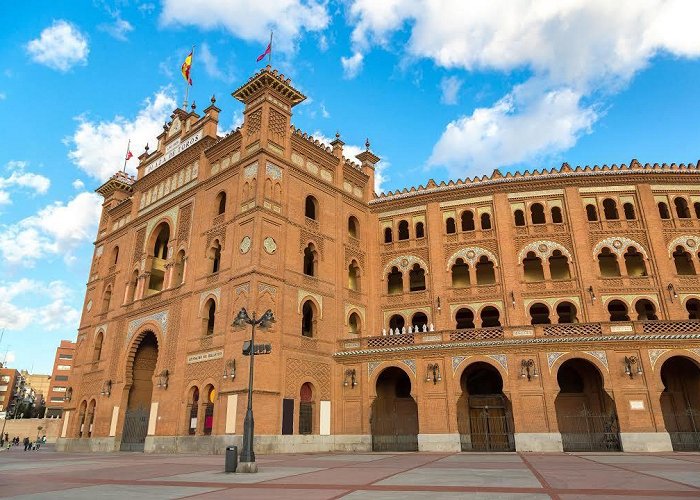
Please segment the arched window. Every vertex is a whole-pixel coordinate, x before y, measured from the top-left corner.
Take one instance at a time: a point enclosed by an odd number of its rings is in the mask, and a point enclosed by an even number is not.
[[[390,319],[389,324],[389,328],[395,332],[401,332],[405,325],[405,321],[402,315],[393,315]]]
[[[656,313],[656,309],[654,304],[650,301],[646,299],[639,299],[635,305],[635,309],[637,313],[637,319],[640,321],[651,321],[658,320]]]
[[[424,238],[425,234],[424,229],[424,223],[422,222],[417,222],[415,228],[416,239],[417,238]]]
[[[305,217],[313,220],[317,220],[318,212],[318,201],[314,196],[310,195],[305,198]]]
[[[552,280],[562,280],[571,278],[570,270],[567,256],[563,255],[560,250],[554,250],[549,259],[550,273]]]
[[[492,228],[491,223],[491,217],[489,213],[484,213],[480,215],[481,225],[481,229],[484,230],[489,230]]]
[[[560,207],[555,206],[551,208],[551,214],[552,222],[555,223],[563,223],[563,219],[561,209]]]
[[[300,435],[309,435],[313,433],[313,387],[308,381],[301,386],[300,394],[299,415],[298,423]]]
[[[206,303],[204,307],[203,330],[203,335],[213,335],[214,331],[216,311],[216,305],[213,299],[210,298]]]
[[[409,225],[407,221],[402,219],[399,223],[398,228],[398,240],[405,240],[409,239],[410,235],[409,234]]]
[[[647,271],[643,256],[636,248],[630,246],[624,256],[625,263],[627,271],[627,275],[635,277],[640,276],[647,276]]]
[[[599,266],[600,272],[602,277],[620,277],[620,272],[619,265],[617,261],[617,255],[609,250],[607,247],[602,249],[601,253],[598,256]]]
[[[416,291],[421,291],[426,289],[425,270],[422,269],[419,264],[415,264],[409,273],[409,289],[411,292]]]
[[[152,292],[162,291],[164,287],[165,266],[165,262],[168,256],[168,247],[170,232],[169,226],[165,223],[161,223],[156,230],[156,237],[153,246],[153,252],[151,256],[151,265],[148,289]]]
[[[414,331],[422,331],[425,324],[427,330],[428,320],[427,315],[422,312],[418,312],[413,315],[412,320],[412,326]]]
[[[361,319],[357,313],[354,312],[349,315],[348,321],[349,333],[355,335],[359,335],[361,332]]]
[[[563,302],[557,305],[556,310],[559,324],[578,323],[577,315],[576,317],[577,311],[575,305],[569,302]]]
[[[348,287],[350,290],[359,291],[360,289],[360,272],[359,267],[356,260],[352,260],[348,267]]]
[[[686,219],[691,217],[690,211],[688,206],[688,202],[684,198],[680,197],[675,197],[674,202],[678,218]]]
[[[472,211],[467,210],[467,211],[462,212],[461,217],[461,227],[462,231],[471,231],[475,230],[474,215]]]
[[[552,324],[549,316],[550,312],[548,307],[544,304],[540,303],[536,303],[529,307],[529,311],[531,318],[531,325],[544,324]]]
[[[315,305],[310,299],[304,302],[302,309],[302,319],[301,332],[302,336],[311,338],[315,335],[316,309]]]
[[[689,299],[686,304],[686,309],[688,312],[688,316],[690,320],[700,320],[700,300],[696,299]]]
[[[226,209],[226,193],[223,191],[217,195],[215,202],[215,206],[217,207],[217,215],[220,215],[225,213]]]
[[[627,202],[623,204],[623,209],[626,221],[627,220],[632,220],[636,219],[635,209],[633,204],[629,202]]]
[[[118,263],[119,251],[119,247],[117,246],[115,246],[112,251],[112,258],[111,263],[112,261],[112,265],[116,265]]]
[[[480,315],[481,320],[482,324],[482,328],[496,327],[501,326],[500,319],[500,313],[497,308],[491,306],[487,306],[482,309]]]
[[[386,227],[384,231],[384,243],[390,243],[393,241],[392,230],[390,227]]]
[[[303,269],[303,273],[308,276],[316,276],[318,255],[313,243],[309,243],[304,250]]]
[[[358,238],[359,232],[359,223],[357,218],[353,216],[350,216],[348,220],[348,235],[354,238]]]
[[[452,267],[452,286],[455,288],[467,288],[470,284],[469,267],[462,258],[457,258],[455,263]]]
[[[139,275],[138,270],[134,270],[131,276],[131,279],[128,285],[127,303],[133,303],[136,297],[136,291],[138,284],[138,277]]]
[[[184,281],[185,265],[186,258],[184,248],[177,253],[174,270],[174,275],[173,286],[177,286],[181,285]]]
[[[212,273],[216,273],[220,270],[221,254],[221,246],[218,240],[214,240],[214,242],[210,250],[210,257],[212,260]]]
[[[387,277],[387,293],[391,295],[399,294],[403,294],[403,275],[395,265],[391,270]]]
[[[659,211],[660,218],[665,220],[670,219],[670,215],[668,207],[666,203],[664,202],[659,202],[657,206]]]
[[[462,308],[457,311],[455,318],[456,320],[456,329],[471,329],[475,328],[474,318],[474,314],[470,309],[466,308]]]
[[[536,282],[544,280],[544,273],[541,259],[533,252],[529,252],[523,260],[524,277],[526,282]]]
[[[677,275],[694,275],[696,274],[693,261],[691,256],[689,252],[685,251],[682,246],[677,246],[675,251],[673,253],[673,257]]]
[[[696,218],[700,219],[700,202],[695,202],[693,206],[694,206],[694,210]]]
[[[105,313],[109,310],[111,301],[112,291],[111,285],[109,285],[105,291],[103,295],[102,308],[100,312]]]
[[[104,337],[102,331],[99,331],[96,335],[94,344],[93,357],[93,362],[97,362],[100,361],[101,357],[102,350]]]
[[[596,221],[598,220],[597,211],[595,205],[591,204],[587,204],[586,207],[587,220],[590,221]]]
[[[450,217],[446,219],[446,233],[448,234],[452,234],[456,233],[456,228],[454,218]]]
[[[533,224],[544,224],[546,223],[543,205],[539,203],[535,203],[530,206],[531,216],[531,220]]]
[[[476,264],[476,279],[478,285],[489,284],[493,284],[496,282],[494,264],[489,260],[487,256],[483,255],[479,259],[479,260]]]
[[[615,200],[608,198],[606,198],[603,202],[604,216],[606,220],[618,220],[619,216],[617,206]]]
[[[612,300],[608,305],[609,318],[611,322],[624,321],[629,321],[628,309],[626,304],[619,300]]]
[[[525,219],[524,214],[522,210],[519,209],[514,211],[514,220],[515,226],[525,226]]]

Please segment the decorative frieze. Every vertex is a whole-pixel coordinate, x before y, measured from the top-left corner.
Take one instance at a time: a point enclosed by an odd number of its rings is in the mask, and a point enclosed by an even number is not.
[[[126,338],[128,342],[139,327],[150,321],[156,322],[160,327],[162,336],[165,336],[167,332],[168,310],[157,312],[147,316],[133,320],[129,323]]]

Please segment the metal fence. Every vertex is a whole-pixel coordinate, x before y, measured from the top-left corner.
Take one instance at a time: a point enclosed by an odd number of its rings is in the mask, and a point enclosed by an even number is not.
[[[562,438],[563,450],[576,452],[587,451],[621,451],[618,420],[614,414],[596,414],[583,410],[580,414],[560,416],[560,429]]]

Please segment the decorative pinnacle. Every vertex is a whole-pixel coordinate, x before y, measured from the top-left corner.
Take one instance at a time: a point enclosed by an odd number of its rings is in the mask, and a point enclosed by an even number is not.
[[[335,139],[340,139],[340,135],[339,131],[336,131],[335,137],[337,138]]]
[[[168,127],[168,125],[167,121],[165,122],[164,122],[163,126],[163,130],[166,131],[167,131]]]
[[[149,150],[149,146],[148,143],[146,143],[145,148],[144,147],[146,154]]]
[[[191,105],[191,111],[195,112],[194,111],[196,110],[196,104],[194,100]]]
[[[369,151],[370,149],[370,142],[368,138],[367,138],[365,143],[366,149],[366,151]]]
[[[211,104],[214,105],[216,101],[215,95],[213,94],[210,100]]]

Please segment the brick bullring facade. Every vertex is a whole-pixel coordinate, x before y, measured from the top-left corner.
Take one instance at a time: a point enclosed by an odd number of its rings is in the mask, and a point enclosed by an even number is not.
[[[214,102],[202,112],[176,108],[153,149],[141,155],[136,179],[119,172],[97,190],[105,198],[77,341],[77,349],[59,447],[72,450],[221,451],[225,445],[241,441],[250,360],[240,350],[251,331],[230,326],[239,310],[275,312],[277,323],[257,338],[272,345],[272,354],[257,356],[254,392],[256,451],[372,450],[610,450],[641,451],[699,449],[700,390],[700,170],[697,165],[628,165],[527,172],[428,185],[378,196],[373,191],[376,157],[368,145],[355,162],[344,158],[340,136],[327,147],[291,126],[292,108],[306,98],[282,75],[267,67],[231,95],[246,105],[242,127],[223,137],[216,135],[219,111]]]

